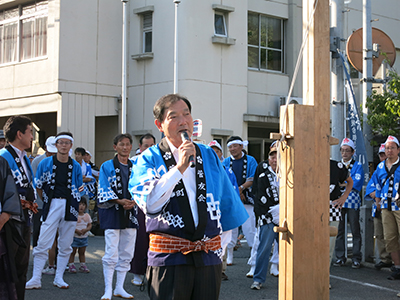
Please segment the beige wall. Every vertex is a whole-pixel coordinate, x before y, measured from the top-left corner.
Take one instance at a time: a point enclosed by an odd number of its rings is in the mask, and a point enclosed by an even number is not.
[[[83,147],[88,150],[93,154],[93,159],[96,159],[95,154],[95,139],[96,133],[95,120],[96,116],[117,116],[118,110],[118,102],[116,97],[95,96],[84,94],[66,93],[62,93],[62,99],[61,106],[58,111],[58,122],[57,126],[59,131],[71,131],[74,135],[74,147]],[[110,151],[112,150],[112,143],[105,141]],[[113,126],[113,130],[118,130],[118,122]],[[100,126],[101,131],[99,137],[101,137],[104,129]]]
[[[77,0],[60,1],[60,41],[59,64],[59,90],[62,92],[66,91],[85,94],[109,96],[118,96],[121,92],[122,26],[122,3],[117,1]]]

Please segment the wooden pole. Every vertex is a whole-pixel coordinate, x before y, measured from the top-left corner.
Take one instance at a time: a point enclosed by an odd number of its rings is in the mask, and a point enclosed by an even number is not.
[[[330,167],[329,160],[330,128],[330,115],[329,111],[330,85],[329,20],[329,0],[318,0],[317,8],[310,29],[309,36],[303,59],[303,97],[306,105],[289,105],[285,119],[283,108],[281,112],[281,128],[286,128],[285,136],[288,138],[281,144],[280,153],[281,159],[280,204],[280,227],[287,227],[288,232],[280,233],[279,300],[322,300],[329,299],[329,184]],[[303,27],[305,32],[315,0],[303,0]]]

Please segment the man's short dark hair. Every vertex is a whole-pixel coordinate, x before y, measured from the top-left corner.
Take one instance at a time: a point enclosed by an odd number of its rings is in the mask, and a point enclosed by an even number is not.
[[[63,135],[67,135],[73,138],[73,134],[71,132],[63,131],[65,132],[61,132],[56,135],[56,138]]]
[[[83,147],[77,147],[74,152],[76,155],[76,153],[80,153],[82,156],[85,155],[86,151]]]
[[[158,120],[161,124],[164,120],[164,114],[167,109],[173,104],[178,101],[182,100],[186,103],[188,107],[190,112],[191,112],[191,105],[188,99],[178,94],[167,94],[158,99],[153,109],[153,114],[156,120]]]
[[[19,131],[24,134],[27,129],[28,125],[29,125],[33,124],[30,118],[26,116],[11,116],[6,122],[3,128],[4,134],[7,142],[13,142],[16,138],[18,130]]]
[[[126,134],[119,134],[114,138],[113,143],[115,145],[117,145],[119,141],[120,141],[125,138],[128,138],[130,142],[131,145],[133,142],[132,136],[128,133],[124,133]]]
[[[148,139],[152,138],[154,142],[154,144],[156,143],[156,139],[155,138],[152,134],[148,133],[147,133],[141,137],[139,141],[139,144],[142,145],[143,141],[143,139]]]
[[[237,136],[232,136],[227,140],[227,144],[228,143],[232,141],[238,140],[243,141],[241,137]]]

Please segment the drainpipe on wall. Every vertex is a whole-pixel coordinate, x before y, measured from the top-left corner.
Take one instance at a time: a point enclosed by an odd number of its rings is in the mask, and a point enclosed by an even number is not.
[[[127,8],[127,4],[128,0],[121,0],[123,4],[123,25],[122,48],[122,92],[121,96],[122,100],[121,117],[121,132],[126,134],[127,104],[127,43],[128,45],[127,34],[128,21],[127,12],[128,12]]]
[[[178,0],[174,0],[175,6],[175,22],[174,41],[174,88],[173,92],[174,94],[178,93],[178,9],[179,3],[182,1]]]

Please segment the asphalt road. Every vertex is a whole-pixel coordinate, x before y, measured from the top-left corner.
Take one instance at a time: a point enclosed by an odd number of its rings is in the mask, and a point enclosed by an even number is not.
[[[350,261],[345,267],[331,267],[331,280],[332,288],[330,292],[330,299],[337,300],[398,299],[396,295],[400,290],[400,281],[392,281],[385,279],[390,273],[389,269],[375,270],[372,264],[365,264],[361,269],[355,270],[351,268]],[[87,251],[87,265],[91,272],[87,274],[79,273],[75,274],[65,273],[64,280],[71,285],[68,290],[60,290],[52,285],[53,276],[42,275],[42,289],[26,291],[26,300],[82,299],[100,299],[104,291],[101,259],[104,253],[104,238],[100,236],[89,237],[89,245]],[[250,270],[246,263],[250,253],[249,247],[244,241],[241,248],[234,252],[234,264],[226,270],[229,280],[222,282],[220,296],[220,300],[241,300],[278,299],[278,279],[272,276],[267,276],[267,281],[259,291],[249,289],[253,279],[246,278],[245,274]],[[146,291],[140,291],[139,287],[133,286],[130,282],[133,276],[128,273],[124,288],[138,300],[148,299]],[[32,272],[32,258],[27,278],[30,279]],[[114,297],[113,299],[122,299]]]

